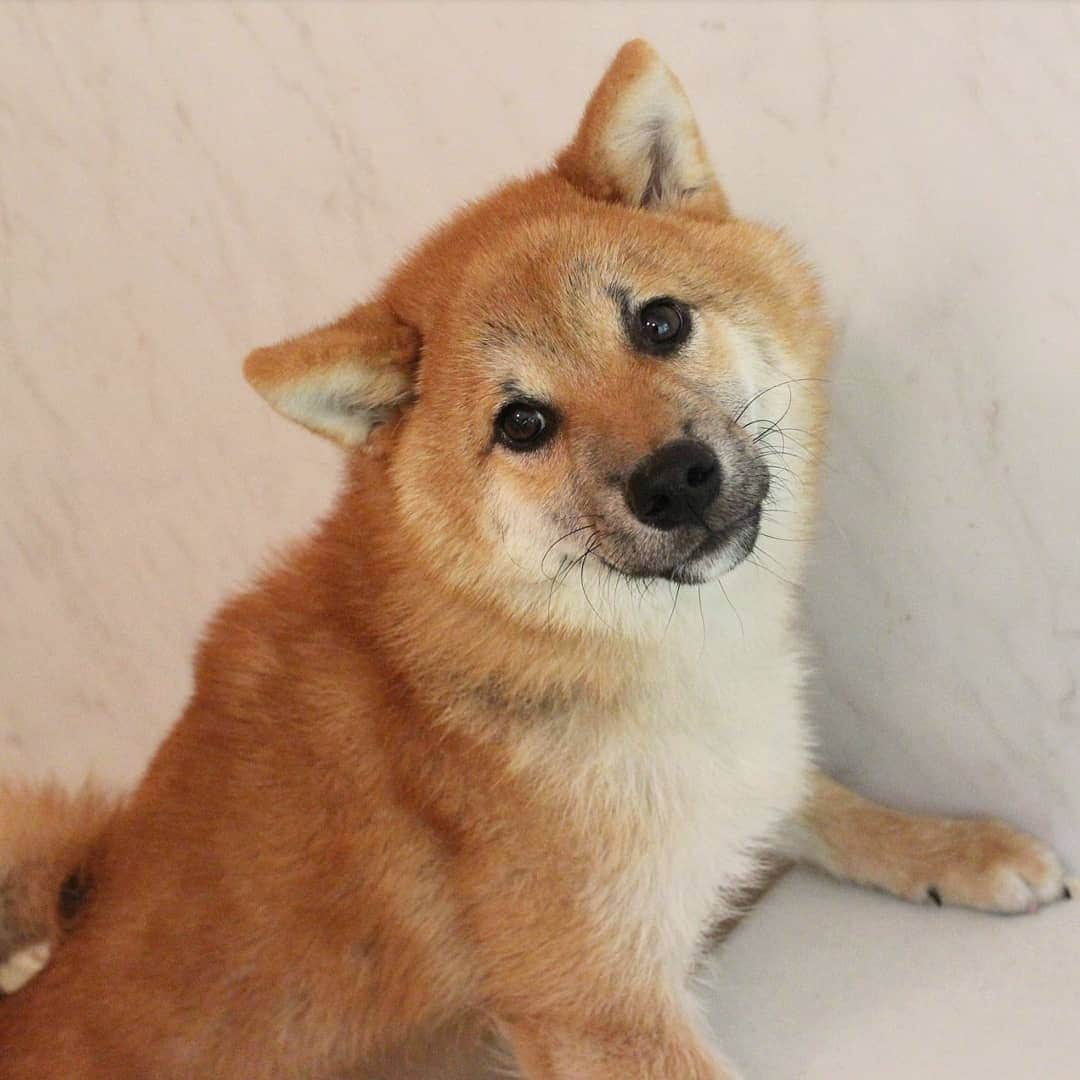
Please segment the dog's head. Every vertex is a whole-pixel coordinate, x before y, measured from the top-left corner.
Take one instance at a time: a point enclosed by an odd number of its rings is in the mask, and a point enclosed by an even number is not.
[[[701,583],[731,570],[753,552],[763,517],[783,510],[787,531],[802,513],[807,466],[801,452],[818,432],[819,396],[811,391],[825,359],[829,333],[812,276],[779,233],[732,219],[680,84],[648,45],[633,41],[621,50],[590,101],[577,134],[551,170],[502,188],[440,228],[394,275],[378,297],[329,326],[251,355],[245,367],[249,380],[283,414],[362,453],[377,444],[402,524],[433,568],[464,585],[548,606],[561,579],[582,575]]]

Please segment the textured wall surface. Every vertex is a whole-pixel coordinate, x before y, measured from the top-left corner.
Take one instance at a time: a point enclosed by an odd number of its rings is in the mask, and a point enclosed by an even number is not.
[[[827,758],[862,788],[909,805],[1001,813],[1052,839],[1080,865],[1080,479],[1080,300],[1080,142],[1080,7],[1051,4],[410,5],[0,5],[0,768],[133,778],[177,713],[189,688],[188,655],[214,604],[326,506],[338,476],[334,450],[273,416],[243,384],[238,364],[248,349],[332,316],[364,294],[428,225],[497,178],[544,162],[570,135],[586,94],[625,38],[648,35],[686,82],[719,173],[740,213],[788,225],[822,271],[842,332],[833,390],[835,425],[824,516],[808,598],[822,666],[815,708]]]

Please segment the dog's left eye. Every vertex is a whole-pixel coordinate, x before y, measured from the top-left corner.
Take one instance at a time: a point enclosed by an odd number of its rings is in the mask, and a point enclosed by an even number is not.
[[[684,304],[669,298],[656,298],[645,303],[637,312],[635,334],[638,344],[644,351],[662,353],[674,348],[688,337],[691,324],[690,312]]]
[[[497,439],[507,447],[516,451],[532,450],[541,445],[554,433],[555,419],[550,410],[531,402],[523,401],[515,401],[504,406],[497,416],[495,426]]]

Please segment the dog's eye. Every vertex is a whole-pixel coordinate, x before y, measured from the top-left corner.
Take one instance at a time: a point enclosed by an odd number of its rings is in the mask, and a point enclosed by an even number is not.
[[[638,313],[638,323],[641,342],[649,349],[661,351],[674,347],[685,339],[690,329],[690,315],[688,309],[677,301],[665,298],[657,298],[649,301],[641,307]]]
[[[496,435],[505,446],[516,451],[532,450],[544,443],[554,432],[555,422],[553,414],[547,409],[530,402],[516,401],[508,404],[500,411],[496,420]]]

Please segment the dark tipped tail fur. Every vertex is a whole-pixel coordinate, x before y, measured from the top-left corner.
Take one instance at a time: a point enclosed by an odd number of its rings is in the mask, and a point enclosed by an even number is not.
[[[66,926],[74,920],[92,885],[92,859],[107,826],[119,806],[119,799],[90,784],[73,793],[54,783],[0,782],[0,996],[14,992],[43,966]]]

